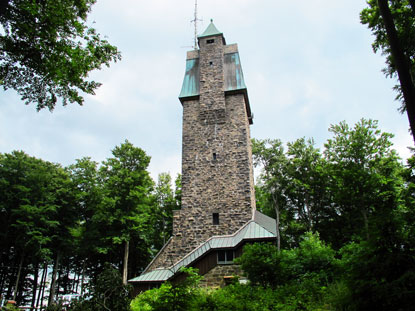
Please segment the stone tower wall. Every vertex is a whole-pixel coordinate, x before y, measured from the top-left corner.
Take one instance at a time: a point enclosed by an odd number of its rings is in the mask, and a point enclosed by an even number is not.
[[[173,223],[173,237],[150,266],[149,271],[161,266],[168,266],[176,262],[210,237],[216,235],[226,235],[234,233],[252,218],[255,202],[249,122],[246,109],[245,97],[243,92],[225,96],[224,85],[224,52],[225,48],[223,37],[221,36],[208,37],[200,39],[199,65],[200,75],[200,96],[198,100],[183,100],[182,195],[182,210],[175,211]],[[213,213],[217,213],[219,217],[219,224],[213,224]],[[214,43],[206,43],[213,38]]]

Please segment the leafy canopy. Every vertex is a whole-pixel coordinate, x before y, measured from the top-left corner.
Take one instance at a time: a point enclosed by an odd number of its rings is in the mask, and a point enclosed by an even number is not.
[[[82,93],[93,94],[100,84],[94,81],[87,81],[88,75],[93,69],[100,69],[102,65],[109,66],[110,62],[120,60],[120,53],[116,47],[101,39],[95,29],[86,25],[87,16],[96,0],[4,0],[0,5],[0,83],[4,90],[11,89],[16,90],[26,104],[33,103],[37,104],[37,110],[47,108],[52,111],[60,97],[63,105],[74,103],[83,104]]]

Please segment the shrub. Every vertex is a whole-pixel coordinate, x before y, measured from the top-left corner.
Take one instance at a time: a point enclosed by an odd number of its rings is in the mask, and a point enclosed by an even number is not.
[[[177,311],[194,310],[195,304],[202,294],[200,289],[198,288],[198,284],[201,278],[198,274],[196,269],[190,268],[185,268],[181,271],[187,274],[187,278],[183,282],[176,284],[172,284],[168,282],[163,283],[159,288],[152,289],[142,293],[135,298],[131,303],[131,311]]]

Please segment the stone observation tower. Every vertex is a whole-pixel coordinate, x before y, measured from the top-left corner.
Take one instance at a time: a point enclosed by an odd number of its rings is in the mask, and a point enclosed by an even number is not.
[[[198,37],[199,49],[187,52],[186,70],[182,88],[179,98],[183,107],[182,184],[182,208],[173,214],[173,235],[145,270],[142,275],[129,281],[137,288],[144,289],[178,277],[179,267],[190,266],[198,268],[200,274],[217,276],[207,285],[216,285],[228,274],[236,273],[238,269],[232,264],[234,258],[241,254],[243,245],[247,242],[276,239],[275,220],[256,211],[249,125],[252,124],[252,115],[241,66],[237,44],[226,45],[225,37],[211,22],[203,34]]]

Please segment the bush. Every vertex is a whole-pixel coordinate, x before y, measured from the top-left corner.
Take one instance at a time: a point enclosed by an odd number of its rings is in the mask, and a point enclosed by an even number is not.
[[[307,233],[303,238],[298,248],[287,250],[283,250],[279,252],[275,246],[271,244],[256,243],[251,245],[246,245],[242,256],[236,260],[240,264],[243,270],[252,284],[275,288],[285,284],[293,280],[299,281],[311,278],[314,280],[318,279],[318,283],[322,285],[326,285],[333,279],[337,264],[335,257],[335,251],[321,241],[318,234]]]
[[[243,255],[235,260],[236,263],[241,265],[242,269],[250,281],[254,285],[259,285],[265,287],[275,287],[282,282],[280,279],[282,274],[281,267],[281,256],[274,244],[256,243],[254,244],[247,244],[243,250]]]
[[[194,310],[196,304],[202,294],[200,289],[198,288],[198,284],[201,278],[198,274],[196,269],[189,268],[185,268],[181,271],[187,274],[187,278],[183,282],[176,284],[172,284],[168,282],[163,283],[160,288],[151,289],[138,295],[131,303],[131,311],[177,311]]]

